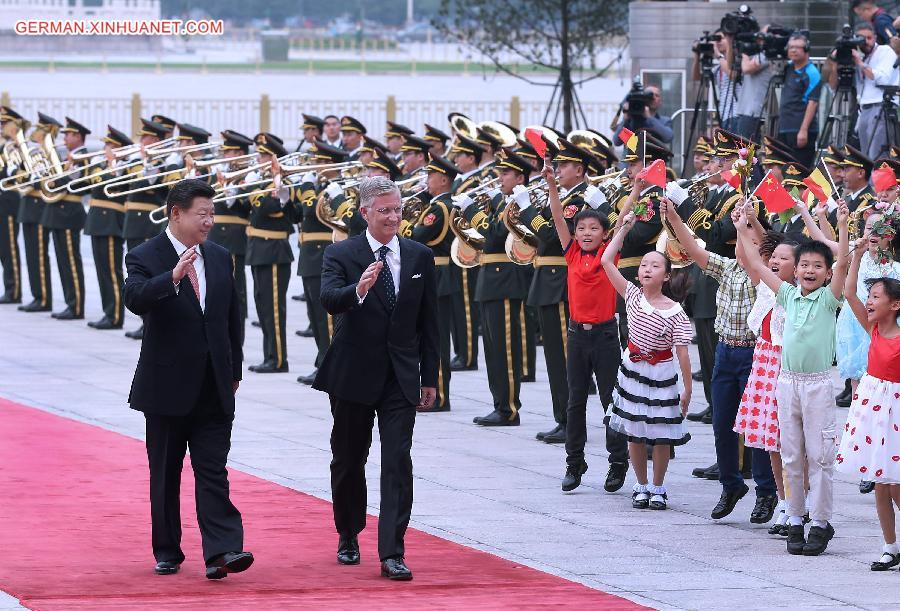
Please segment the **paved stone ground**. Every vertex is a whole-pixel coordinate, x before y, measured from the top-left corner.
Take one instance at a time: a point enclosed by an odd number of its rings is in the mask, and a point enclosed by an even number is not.
[[[588,459],[591,469],[575,493],[563,495],[558,487],[564,471],[564,449],[534,441],[535,432],[552,428],[546,375],[539,352],[538,382],[523,386],[522,427],[484,430],[471,424],[472,417],[489,412],[489,398],[484,370],[453,375],[452,412],[418,417],[413,451],[416,477],[412,527],[658,608],[814,608],[827,607],[896,608],[900,601],[897,572],[871,573],[867,565],[880,553],[881,539],[871,497],[858,494],[855,481],[839,475],[835,493],[837,535],[825,555],[815,558],[788,556],[784,541],[747,522],[753,499],[745,498],[731,516],[716,524],[708,516],[720,493],[719,485],[690,477],[691,468],[714,462],[712,427],[691,423],[692,442],[680,449],[667,478],[671,508],[663,513],[631,510],[627,489],[611,496],[601,490],[606,470],[601,413],[596,396],[590,402]],[[0,308],[0,396],[138,438],[143,438],[143,418],[124,403],[140,346],[118,332],[96,332],[81,322],[57,322],[45,314],[25,314],[8,305]],[[248,372],[240,390],[230,466],[324,499],[330,498],[328,470],[330,417],[325,396],[295,382],[296,374],[310,372],[314,353],[312,340],[295,337],[292,331],[306,326],[304,305],[291,300],[288,314],[291,374],[260,376]],[[99,299],[88,245],[84,243],[88,320],[99,318]],[[378,443],[376,439],[369,466],[371,512],[377,512]],[[261,333],[248,325],[246,364],[260,362]],[[0,596],[0,609],[16,608],[14,600]],[[134,328],[138,320],[129,314],[125,328]],[[415,571],[440,570],[441,567],[412,566]],[[295,278],[288,294],[300,291]],[[55,295],[61,295],[54,270]],[[838,419],[843,422],[847,410],[839,410]]]

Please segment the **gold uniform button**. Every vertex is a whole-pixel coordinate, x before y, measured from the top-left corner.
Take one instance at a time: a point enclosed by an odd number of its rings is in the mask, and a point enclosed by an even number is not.
[[[500,270],[499,266],[498,268],[497,266],[495,269],[496,272],[499,272]]]

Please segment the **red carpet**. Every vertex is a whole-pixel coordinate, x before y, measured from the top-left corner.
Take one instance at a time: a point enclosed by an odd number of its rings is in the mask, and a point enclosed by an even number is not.
[[[237,609],[352,608],[529,608],[566,606],[595,609],[639,609],[632,602],[414,530],[407,532],[408,562],[416,578],[410,583],[393,583],[379,576],[375,517],[361,535],[362,565],[342,568],[335,561],[336,540],[329,503],[238,471],[230,471],[232,498],[244,517],[246,547],[257,557],[250,571],[216,582],[205,580],[193,500],[193,483],[189,468],[185,471],[182,506],[186,560],[179,575],[162,577],[153,574],[149,526],[148,478],[144,445],[137,440],[0,399],[0,587],[34,609],[232,608]]]

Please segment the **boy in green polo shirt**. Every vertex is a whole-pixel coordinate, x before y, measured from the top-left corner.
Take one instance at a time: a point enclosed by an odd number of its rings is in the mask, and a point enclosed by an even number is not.
[[[829,523],[833,509],[833,467],[837,449],[832,382],[830,372],[835,352],[835,316],[841,302],[848,261],[848,229],[849,209],[844,201],[840,199],[838,211],[839,244],[837,264],[832,272],[833,255],[828,245],[814,240],[796,248],[796,285],[784,282],[766,266],[754,249],[745,250],[749,265],[777,295],[777,301],[785,310],[785,328],[783,338],[782,365],[776,388],[780,429],[781,455],[790,495],[788,509],[790,523],[786,550],[791,554],[812,556],[821,554],[834,534],[834,527]],[[803,518],[805,507],[804,465],[808,466],[810,489],[810,517],[812,521],[808,539],[804,538]],[[742,213],[737,229],[746,235],[750,231]],[[824,286],[830,278],[831,286]]]

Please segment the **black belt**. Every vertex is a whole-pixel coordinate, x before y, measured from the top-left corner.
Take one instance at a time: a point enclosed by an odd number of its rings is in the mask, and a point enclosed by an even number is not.
[[[874,102],[876,103],[862,104],[860,106],[861,109],[867,109],[882,105],[882,102]]]
[[[581,323],[570,320],[568,326],[568,330],[572,332],[593,332],[613,326],[617,324],[615,317],[600,323]]]

